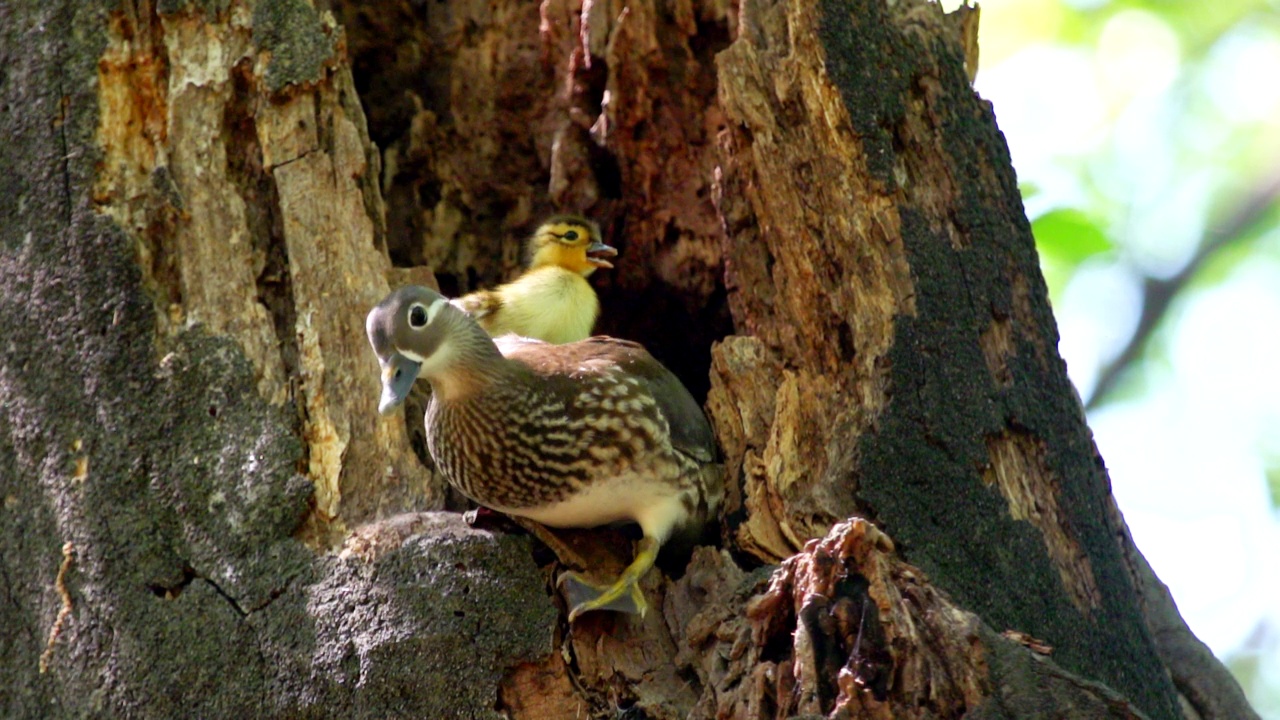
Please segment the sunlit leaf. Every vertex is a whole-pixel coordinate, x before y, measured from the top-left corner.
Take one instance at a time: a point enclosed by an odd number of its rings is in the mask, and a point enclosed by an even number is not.
[[[1041,253],[1072,265],[1077,265],[1085,259],[1111,250],[1114,245],[1093,219],[1079,209],[1063,208],[1050,211],[1036,219],[1032,224],[1033,233]]]

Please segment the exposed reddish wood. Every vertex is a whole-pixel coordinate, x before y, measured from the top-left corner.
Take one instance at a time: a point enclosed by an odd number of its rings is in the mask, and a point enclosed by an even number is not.
[[[499,707],[507,712],[512,720],[539,720],[553,718],[590,718],[590,710],[586,702],[576,694],[575,690],[567,675],[567,670],[560,655],[553,653],[541,662],[520,664],[514,667],[503,680],[499,690]]]
[[[885,718],[957,716],[977,706],[991,692],[982,650],[977,638],[979,619],[955,607],[927,583],[921,572],[894,559],[892,542],[867,522],[840,523],[824,540],[812,542],[804,553],[786,562],[770,582],[769,591],[753,600],[746,610],[754,625],[753,640],[762,648],[791,633],[789,627],[795,622],[792,669],[798,693],[773,699],[781,710],[794,714],[852,712],[860,716]]]

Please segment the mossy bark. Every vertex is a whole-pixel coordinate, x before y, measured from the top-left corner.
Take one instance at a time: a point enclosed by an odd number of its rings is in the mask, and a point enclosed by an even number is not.
[[[974,11],[946,15],[926,1],[523,0],[312,4],[303,0],[93,3],[17,0],[0,9],[0,316],[0,713],[6,717],[572,717],[625,712],[631,717],[1250,717],[1237,686],[1191,634],[1128,536],[1065,368],[1010,161],[990,107],[970,87]],[[730,472],[720,543],[645,579],[654,610],[641,620],[597,613],[569,626],[551,590],[555,558],[523,535],[467,527],[442,508],[447,495],[401,421],[376,418],[377,367],[363,340],[363,314],[391,285],[415,279],[457,293],[498,281],[516,270],[522,236],[552,210],[595,216],[621,254],[617,268],[594,276],[604,307],[600,330],[642,341],[705,400]],[[619,564],[631,550],[616,531],[579,531],[558,538],[563,561]]]

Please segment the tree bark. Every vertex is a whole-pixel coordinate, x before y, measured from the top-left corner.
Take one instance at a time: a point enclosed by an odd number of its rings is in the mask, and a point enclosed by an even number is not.
[[[945,14],[925,1],[524,0],[310,4],[304,0],[221,0],[106,3],[19,0],[0,6],[0,218],[0,519],[0,715],[7,717],[884,717],[1254,717],[1230,676],[1192,635],[1129,537],[1066,370],[1008,154],[990,107],[971,90],[976,10]],[[720,542],[645,578],[655,610],[642,619],[597,612],[569,625],[552,587],[560,563],[622,564],[631,552],[625,535],[606,529],[549,536],[559,558],[522,533],[465,525],[417,440],[416,420],[377,418],[378,370],[363,337],[363,314],[394,284],[435,281],[449,295],[496,282],[516,270],[522,236],[554,209],[596,216],[623,255],[597,282],[604,309],[600,330],[642,341],[704,399],[726,459],[728,491]]]

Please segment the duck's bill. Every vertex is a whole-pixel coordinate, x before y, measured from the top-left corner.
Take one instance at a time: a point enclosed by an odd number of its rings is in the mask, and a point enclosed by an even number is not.
[[[379,412],[384,415],[390,413],[406,399],[416,379],[421,367],[420,363],[410,360],[402,355],[396,353],[382,361],[382,379],[383,389],[379,405]]]
[[[609,268],[614,267],[607,258],[615,257],[618,253],[617,249],[600,242],[593,242],[587,249],[587,258],[590,263],[598,267]]]

